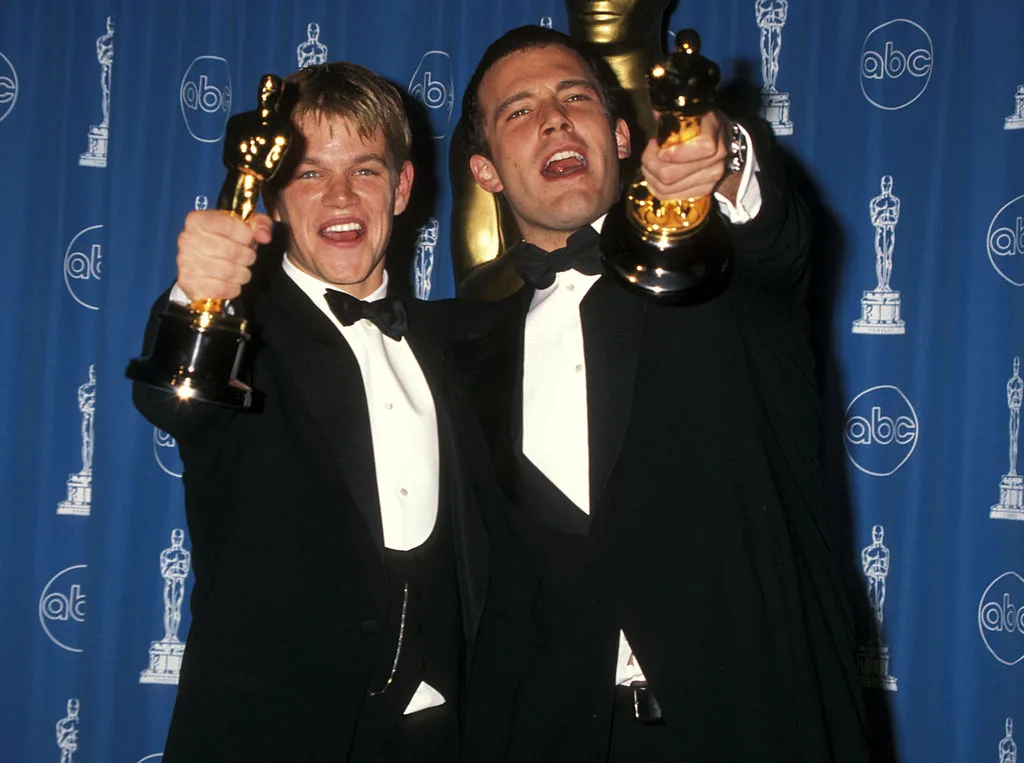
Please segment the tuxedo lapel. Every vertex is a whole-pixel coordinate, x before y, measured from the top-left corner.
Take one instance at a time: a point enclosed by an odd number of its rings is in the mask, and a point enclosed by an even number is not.
[[[470,442],[460,418],[468,414],[468,403],[455,393],[456,381],[450,378],[449,359],[438,339],[442,329],[430,325],[430,313],[424,306],[413,301],[406,303],[409,320],[408,342],[431,391],[436,414],[440,471],[439,500],[449,512],[458,578],[464,631],[468,644],[473,645],[483,608],[487,587],[488,552],[486,543],[481,542],[486,536],[476,497],[472,492],[469,467],[460,449]]]
[[[620,450],[631,410],[643,320],[647,303],[603,276],[591,289],[582,302],[580,307],[587,375],[587,394],[590,466],[591,511],[597,506]]]
[[[526,285],[509,298],[508,308],[486,339],[476,343],[487,348],[471,362],[478,366],[478,375],[473,379],[474,404],[494,454],[495,469],[501,486],[507,495],[516,497],[516,453],[521,452],[522,430],[523,349],[525,318],[534,290]]]
[[[308,435],[317,441],[310,443],[314,449],[326,449],[332,465],[336,467],[364,519],[379,549],[383,554],[383,535],[372,448],[372,441],[366,397],[359,366],[347,343],[330,321],[282,271],[273,276],[267,295],[259,306],[258,321],[263,333],[262,339],[281,366],[280,373],[291,379],[311,417],[315,431]]]

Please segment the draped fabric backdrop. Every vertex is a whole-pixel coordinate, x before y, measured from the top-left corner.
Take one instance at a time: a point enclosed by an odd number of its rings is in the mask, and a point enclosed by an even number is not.
[[[134,412],[123,368],[137,354],[149,305],[174,277],[175,238],[187,210],[214,202],[224,176],[220,143],[228,114],[255,108],[258,77],[324,58],[355,60],[403,86],[424,106],[427,153],[417,172],[423,210],[410,220],[408,277],[420,297],[452,296],[447,150],[464,86],[486,45],[512,26],[537,22],[568,30],[563,0],[334,0],[20,2],[4,0],[0,28],[0,196],[5,226],[2,343],[0,574],[0,759],[13,761],[124,762],[159,759],[175,692],[177,666],[189,622],[190,563],[177,446]],[[876,734],[907,762],[1012,760],[1012,718],[1024,725],[1024,519],[1018,441],[1024,347],[1024,7],[1020,0],[763,0],[679,1],[667,29],[694,26],[727,78],[743,71],[764,95],[766,114],[806,179],[822,224],[816,325],[821,341],[821,376],[827,403],[829,485],[836,506],[835,547],[856,604],[860,668]],[[254,588],[273,576],[278,560],[269,556],[251,570]],[[680,553],[701,538],[680,538]]]

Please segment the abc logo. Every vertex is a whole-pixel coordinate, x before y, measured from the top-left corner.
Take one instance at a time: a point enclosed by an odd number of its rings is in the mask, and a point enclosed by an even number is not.
[[[169,434],[157,428],[154,428],[153,446],[155,459],[162,470],[169,475],[178,478],[182,476],[183,468],[174,438]]]
[[[990,261],[994,268],[1004,279],[1017,286],[1024,286],[1024,194],[1010,201],[997,212],[989,226],[986,243]]]
[[[53,643],[68,651],[78,653],[82,652],[83,628],[86,618],[86,607],[87,599],[84,592],[85,564],[69,566],[51,578],[44,588],[39,600],[39,619],[44,631]]]
[[[987,587],[980,600],[978,612],[978,620],[981,636],[991,654],[1000,662],[1007,665],[1013,665],[1024,659],[1024,578],[1015,572],[1006,572],[998,577]]]
[[[73,238],[66,250],[63,267],[65,283],[70,294],[81,305],[92,310],[99,310],[102,266],[102,225],[95,225],[82,230]]]
[[[183,76],[180,88],[180,104],[187,128],[194,139],[206,143],[215,143],[223,138],[227,120],[231,107],[231,79],[227,61],[223,58],[214,56],[200,56],[193,60]]]
[[[858,395],[848,406],[844,432],[844,444],[849,458],[860,471],[876,476],[888,476],[898,470],[909,458],[916,446],[918,438],[918,419],[913,406],[901,390],[894,386],[882,385],[867,390]]]
[[[862,51],[860,77],[862,92],[868,101],[879,108],[886,110],[902,109],[919,98],[928,85],[933,67],[933,46],[930,36],[921,26],[907,19],[895,19],[873,29],[865,39]]]
[[[431,127],[431,138],[442,139],[446,136],[453,107],[454,95],[454,86],[452,78],[452,69],[449,55],[446,51],[432,50],[424,54],[409,84],[409,91],[411,95],[426,106]]]
[[[16,72],[11,62],[0,52],[0,121],[3,121],[13,108],[16,102],[18,94],[18,81]]]

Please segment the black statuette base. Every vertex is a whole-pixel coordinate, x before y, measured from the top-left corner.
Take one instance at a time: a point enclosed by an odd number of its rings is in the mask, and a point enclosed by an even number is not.
[[[662,248],[651,240],[645,241],[627,221],[624,204],[620,202],[611,208],[602,227],[601,247],[606,274],[629,290],[663,304],[676,305],[693,305],[709,300],[722,292],[728,284],[732,268],[731,246],[725,222],[713,211],[697,229]]]
[[[248,336],[244,319],[222,314],[212,315],[204,327],[196,314],[186,306],[171,303],[159,317],[151,355],[130,360],[125,373],[128,378],[174,394],[183,400],[196,400],[244,410],[252,405],[252,389],[236,378]]]

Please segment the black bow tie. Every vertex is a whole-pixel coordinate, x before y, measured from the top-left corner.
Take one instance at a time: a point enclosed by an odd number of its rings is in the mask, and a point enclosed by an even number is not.
[[[344,326],[349,326],[362,319],[368,319],[377,326],[384,335],[399,342],[408,329],[406,312],[401,302],[391,296],[373,301],[364,301],[338,290],[328,289],[324,295],[331,310]]]
[[[601,255],[599,247],[599,235],[591,225],[585,225],[568,237],[566,247],[550,252],[546,252],[534,245],[522,241],[510,251],[516,271],[526,283],[538,289],[543,289],[552,285],[558,272],[573,269],[585,275],[596,275],[602,273]]]

